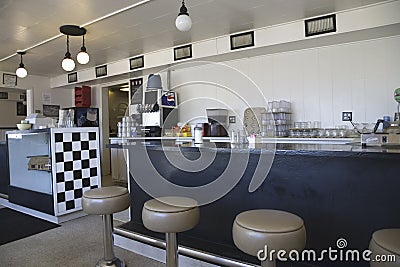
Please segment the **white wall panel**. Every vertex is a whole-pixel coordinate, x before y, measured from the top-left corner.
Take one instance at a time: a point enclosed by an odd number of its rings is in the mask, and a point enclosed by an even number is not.
[[[359,30],[381,26],[393,24],[400,22],[400,1],[392,1],[394,2],[389,2],[383,5],[373,5],[369,7],[353,10],[352,11],[339,13],[337,16],[337,28],[339,33],[344,32]]]
[[[385,73],[386,77],[385,81],[384,88],[382,88],[382,98],[387,99],[387,103],[385,106],[390,110],[386,110],[386,115],[390,115],[393,120],[394,112],[397,108],[397,103],[393,100],[394,94],[394,88],[400,88],[400,79],[393,79],[393,77],[399,77],[400,73],[399,68],[400,56],[400,52],[392,52],[394,51],[398,51],[400,46],[400,38],[391,38],[386,41],[384,45],[385,57]]]
[[[162,50],[152,53],[147,54],[145,60],[145,68],[149,68],[166,65],[172,63],[173,61],[173,49],[165,49],[167,50]]]
[[[385,115],[393,116],[397,106],[393,98],[393,92],[395,88],[400,87],[400,64],[400,54],[397,49],[400,45],[400,36],[397,37],[295,51],[248,58],[227,62],[225,63],[238,71],[216,65],[186,69],[172,72],[172,80],[174,84],[193,81],[210,81],[222,84],[229,87],[249,101],[251,106],[257,106],[261,103],[260,98],[250,81],[254,81],[261,89],[266,98],[270,100],[291,100],[295,121],[322,121],[322,127],[328,128],[340,125],[350,125],[350,123],[341,121],[341,111],[352,111],[355,122],[373,122]],[[245,106],[232,95],[218,87],[211,87],[198,84],[183,87],[179,97],[180,101],[191,100],[207,95],[211,102],[185,106],[181,108],[181,118],[187,118],[204,112],[206,105],[213,108],[219,106],[211,99],[216,99],[228,103],[239,116],[238,120],[242,119]],[[250,80],[243,79],[240,73],[245,74]]]
[[[331,53],[331,59],[332,81],[332,105],[333,125],[338,126],[338,125],[347,124],[346,122],[342,122],[342,112],[346,111],[351,109],[352,100],[349,88],[349,84],[352,78],[352,67],[353,58],[351,53],[346,53],[350,50],[351,52],[351,45],[349,46],[335,46],[330,49]]]
[[[217,54],[217,41],[214,39],[210,39],[212,40],[208,40],[200,42],[195,43],[192,45],[193,59],[207,57],[212,56]]]
[[[301,54],[302,66],[301,64],[303,79],[302,83],[304,98],[304,108],[303,112],[305,121],[321,121],[321,111],[319,101],[320,100],[319,93],[320,93],[318,85],[318,54],[316,49],[308,50],[299,52],[300,56]],[[295,120],[300,120],[298,113],[293,113]],[[295,110],[296,106],[297,105],[293,105]]]
[[[78,73],[78,82],[90,81],[95,79],[96,77],[95,69],[94,68],[91,68],[83,70],[79,72]]]
[[[122,74],[130,71],[130,64],[129,60],[120,60],[122,61],[112,62],[114,63],[109,63],[107,67],[108,67],[108,76],[110,76]]]

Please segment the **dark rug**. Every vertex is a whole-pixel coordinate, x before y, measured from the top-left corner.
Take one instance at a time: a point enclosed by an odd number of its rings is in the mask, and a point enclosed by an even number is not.
[[[2,245],[23,238],[55,228],[61,225],[59,225],[37,218],[6,208],[0,208],[0,245]]]

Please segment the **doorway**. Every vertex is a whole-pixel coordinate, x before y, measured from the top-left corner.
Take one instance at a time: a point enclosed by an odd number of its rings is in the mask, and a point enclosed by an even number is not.
[[[108,100],[109,122],[109,137],[118,137],[118,130],[117,123],[121,121],[123,117],[128,115],[129,99],[129,86],[128,82],[123,84],[115,85],[108,87]]]
[[[102,87],[102,122],[103,144],[108,144],[113,142],[109,139],[117,137],[118,130],[117,123],[122,120],[122,117],[126,116],[127,110],[129,103],[129,82],[124,82],[126,83],[115,84]],[[120,159],[121,149],[113,149],[103,148],[103,166],[102,171],[103,175],[102,182],[102,186],[108,186],[118,184],[126,187],[127,181],[127,177],[121,172],[121,168],[118,164],[119,161],[125,162],[124,158]]]

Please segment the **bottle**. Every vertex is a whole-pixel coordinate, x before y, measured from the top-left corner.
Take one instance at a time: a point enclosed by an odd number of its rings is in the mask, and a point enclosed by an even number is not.
[[[199,144],[203,143],[203,135],[202,137],[203,132],[201,127],[197,126],[194,129],[194,142],[195,144]]]

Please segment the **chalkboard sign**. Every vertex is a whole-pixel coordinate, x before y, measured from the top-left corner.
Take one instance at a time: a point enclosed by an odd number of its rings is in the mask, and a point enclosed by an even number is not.
[[[43,105],[43,115],[47,117],[52,117],[57,118],[59,117],[59,113],[60,107],[59,105]]]

